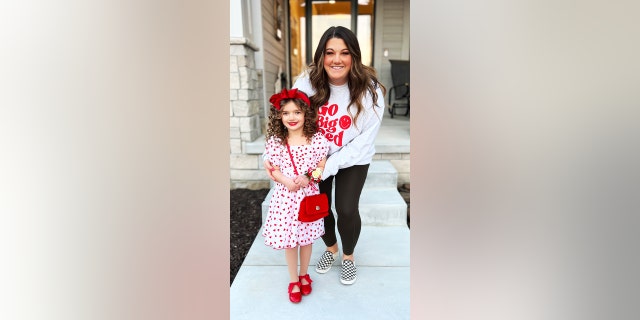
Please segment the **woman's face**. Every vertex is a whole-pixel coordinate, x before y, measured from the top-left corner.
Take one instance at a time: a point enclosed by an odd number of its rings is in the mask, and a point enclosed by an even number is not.
[[[324,54],[324,68],[328,75],[330,83],[336,85],[342,85],[347,82],[349,73],[352,65],[352,57],[350,52],[343,39],[337,38],[332,38],[327,41]]]

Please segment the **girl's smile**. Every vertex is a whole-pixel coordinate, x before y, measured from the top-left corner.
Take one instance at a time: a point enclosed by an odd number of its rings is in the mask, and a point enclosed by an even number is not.
[[[290,133],[293,132],[297,132],[302,130],[304,123],[304,113],[294,102],[290,101],[281,108],[280,112],[283,123]]]

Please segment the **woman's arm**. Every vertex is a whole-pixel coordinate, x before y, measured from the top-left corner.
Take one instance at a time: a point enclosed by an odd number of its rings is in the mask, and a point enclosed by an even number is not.
[[[350,167],[360,162],[367,157],[371,157],[370,151],[371,147],[374,143],[380,127],[382,118],[384,114],[384,97],[381,90],[377,88],[378,100],[377,106],[372,106],[371,101],[367,111],[366,117],[359,126],[363,129],[361,133],[339,150],[335,152],[327,159],[322,177],[323,180],[332,175],[335,175],[339,169]]]

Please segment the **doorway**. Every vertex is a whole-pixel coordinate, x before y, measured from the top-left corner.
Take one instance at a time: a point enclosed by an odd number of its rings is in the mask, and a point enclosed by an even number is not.
[[[374,19],[375,5],[374,0],[335,0],[327,1],[305,0],[289,0],[289,37],[289,77],[291,81],[290,86],[298,75],[312,62],[313,55],[320,38],[326,29],[332,26],[343,26],[352,30],[357,35],[362,53],[362,64],[372,66],[373,60],[373,51]]]

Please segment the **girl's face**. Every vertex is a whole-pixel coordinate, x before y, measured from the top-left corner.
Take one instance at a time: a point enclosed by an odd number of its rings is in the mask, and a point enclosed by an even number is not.
[[[327,41],[324,54],[324,68],[328,75],[330,84],[341,85],[347,83],[348,77],[352,64],[352,57],[350,52],[343,39],[337,38],[332,38]]]
[[[282,106],[280,111],[281,119],[283,123],[289,132],[294,132],[302,129],[304,124],[304,113],[293,101],[289,101],[283,106]]]

